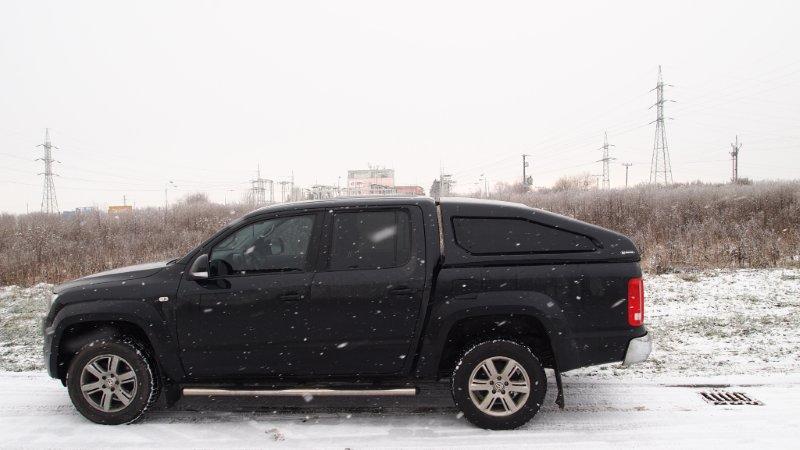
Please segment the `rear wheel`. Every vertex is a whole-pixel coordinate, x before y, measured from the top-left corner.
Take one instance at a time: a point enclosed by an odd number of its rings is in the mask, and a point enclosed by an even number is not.
[[[133,422],[138,419],[155,400],[157,393],[152,367],[142,347],[134,341],[117,338],[92,341],[84,346],[72,360],[67,375],[67,385],[70,397],[75,408],[86,418],[96,423],[113,425]]]
[[[496,340],[481,343],[467,351],[457,365],[452,376],[452,392],[456,405],[470,422],[482,428],[499,430],[516,428],[528,422],[538,411],[544,399],[546,391],[546,378],[543,367],[537,357],[524,345],[509,340]]]

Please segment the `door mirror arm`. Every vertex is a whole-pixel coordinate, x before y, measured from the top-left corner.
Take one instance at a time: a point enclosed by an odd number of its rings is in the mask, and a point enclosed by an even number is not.
[[[192,279],[209,279],[209,263],[208,254],[202,254],[195,259],[190,268],[190,275]]]

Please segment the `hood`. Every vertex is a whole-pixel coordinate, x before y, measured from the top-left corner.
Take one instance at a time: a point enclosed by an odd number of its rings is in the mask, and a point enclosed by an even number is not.
[[[67,289],[75,287],[111,282],[117,282],[143,278],[151,276],[157,273],[169,264],[171,261],[158,262],[135,265],[118,268],[90,275],[58,285],[54,289],[54,293],[58,293]]]

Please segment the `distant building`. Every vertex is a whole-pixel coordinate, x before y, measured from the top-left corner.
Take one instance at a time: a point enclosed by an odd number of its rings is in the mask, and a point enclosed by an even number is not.
[[[396,193],[399,195],[418,196],[424,196],[424,189],[420,186],[405,185],[403,186],[395,186]]]
[[[134,208],[130,205],[118,205],[114,206],[109,206],[108,209],[108,214],[125,214],[132,213],[133,209]]]
[[[66,210],[61,212],[61,216],[65,218],[70,218],[75,217],[79,215],[91,214],[95,214],[99,212],[99,209],[95,206],[85,206],[83,207],[77,207],[73,210]]]
[[[76,207],[74,212],[77,214],[81,214],[94,213],[99,211],[98,207],[96,206],[84,206],[82,207]]]
[[[374,167],[369,169],[361,170],[349,170],[347,181],[347,195],[354,196],[367,196],[396,195],[395,182],[395,174],[393,169],[387,169]]]
[[[308,199],[330,199],[338,196],[338,190],[335,186],[325,185],[313,185],[308,191]]]

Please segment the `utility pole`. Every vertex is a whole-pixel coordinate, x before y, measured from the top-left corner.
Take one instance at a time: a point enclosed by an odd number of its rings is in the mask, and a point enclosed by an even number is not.
[[[732,183],[737,183],[739,178],[738,175],[738,155],[742,145],[738,140],[738,134],[736,137],[735,143],[731,143],[732,152],[730,152],[732,159]]]
[[[629,168],[634,164],[630,163],[622,163],[622,164],[625,168],[625,187],[627,190],[628,186],[628,180]]]
[[[603,158],[600,160],[603,164],[602,169],[602,187],[605,189],[610,189],[610,170],[609,165],[610,161],[617,159],[610,157],[609,148],[614,146],[613,144],[609,144],[607,137],[607,131],[604,136],[604,143],[601,149],[603,152]]]
[[[602,174],[592,174],[591,177],[593,177],[595,179],[596,185],[596,189],[600,190],[600,181],[602,177]]]
[[[657,118],[654,122],[656,124],[653,151],[651,159],[650,182],[657,184],[662,180],[665,186],[671,184],[673,179],[664,121],[664,103],[671,100],[664,100],[664,86],[672,87],[672,85],[665,84],[662,77],[661,66],[659,65],[657,86],[653,89],[657,94],[657,102],[650,107],[656,106]]]
[[[531,155],[522,154],[522,182],[523,186],[527,188],[532,185],[532,177],[527,175],[527,167],[529,167],[529,162],[525,159]]]
[[[173,181],[168,181],[165,185],[164,191],[165,197],[164,217],[165,223],[167,219],[168,209],[168,190],[170,186],[173,187],[177,187],[174,183]]]
[[[488,180],[485,174],[481,174],[481,176],[480,180],[482,180],[484,185],[484,197],[487,198],[488,198],[489,194],[488,189]]]
[[[55,161],[52,157],[52,149],[59,149],[52,145],[49,136],[49,129],[46,127],[45,139],[44,143],[36,146],[44,148],[44,157],[35,159],[43,161],[44,165],[44,172],[38,175],[44,175],[43,191],[41,205],[41,212],[50,214],[51,213],[57,214],[59,211],[55,189],[53,179],[54,174],[52,170],[52,165]]]

